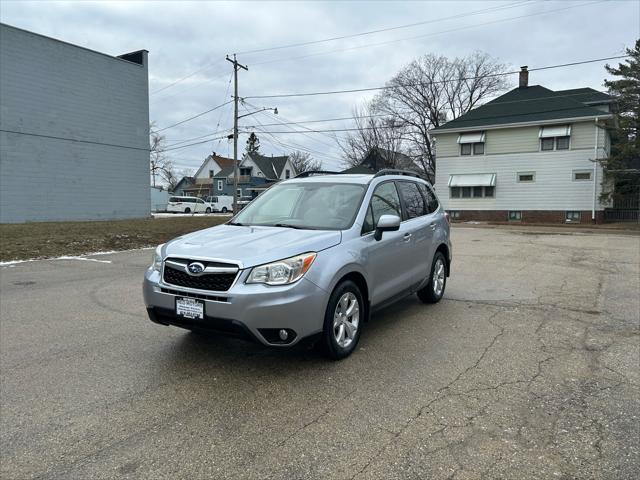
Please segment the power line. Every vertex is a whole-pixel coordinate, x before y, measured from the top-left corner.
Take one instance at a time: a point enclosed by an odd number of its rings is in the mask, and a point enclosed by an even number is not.
[[[317,44],[369,35],[408,28],[470,16],[478,15],[491,12],[514,8],[531,2],[531,0],[526,0],[510,4],[493,7],[436,19],[427,20],[419,22],[369,31],[312,41],[290,44],[272,47],[236,52],[237,55],[257,53],[263,52]],[[222,62],[222,60],[218,60],[210,63],[165,86],[153,91],[149,95],[154,95],[172,87],[180,83],[209,68]],[[206,82],[200,82],[197,86]]]
[[[209,68],[214,65],[222,62],[222,59],[217,61],[211,62],[197,70],[163,87],[153,91],[149,93],[149,96],[154,95],[188,79],[200,72]]]
[[[166,148],[169,148],[182,144],[205,138],[211,136],[220,134],[224,133],[229,134],[227,133],[231,131],[231,129],[228,129],[224,130],[214,132],[180,141],[177,141],[173,143],[167,145]],[[206,141],[210,141],[213,139],[210,139]]]
[[[228,137],[226,136],[227,135],[219,137],[205,140],[188,144],[174,147],[172,148],[167,148],[162,151],[166,152],[176,150],[206,143],[220,139],[223,139]]]
[[[331,132],[345,132],[367,130],[385,129],[394,128],[398,128],[402,125],[380,125],[382,126],[370,127],[351,128],[339,129],[311,130],[285,131],[266,131],[262,133],[278,134],[299,133],[316,132],[314,133]],[[545,110],[545,113],[550,112],[570,111],[575,110],[576,106],[562,108]],[[503,118],[505,115],[491,115],[493,116],[477,117],[472,120],[490,120],[496,118]],[[506,116],[511,117],[526,115],[531,115],[531,112],[524,112],[520,113],[514,113]],[[558,119],[550,119],[547,121],[555,121]],[[477,128],[482,130],[482,125]],[[607,114],[602,111],[603,116]]]
[[[531,2],[528,0],[505,5],[493,7],[436,19],[426,20],[409,24],[384,28],[363,32],[333,37],[317,40],[302,42],[258,49],[236,52],[237,55],[243,55],[290,48],[306,46],[364,36],[391,31],[419,26],[427,24],[439,22],[496,11],[517,7]]]
[[[601,3],[608,0],[597,0],[597,1],[564,7],[551,10],[541,11],[523,15],[496,20],[435,32],[380,42],[354,46],[319,52],[293,57],[285,57],[268,60],[251,64],[256,66],[284,61],[298,60],[313,57],[326,55],[348,51],[386,45],[429,37],[437,36],[446,33],[450,33],[488,25],[526,18],[539,15],[543,15],[594,4]]]
[[[165,130],[169,129],[187,122],[211,112],[220,108],[233,102],[233,99],[223,103],[203,112],[197,114],[193,116],[181,121],[163,128],[154,131],[153,133],[158,133]]]
[[[305,128],[302,124],[317,123],[324,123],[332,121],[346,121],[358,119],[390,117],[394,115],[390,113],[380,113],[382,114],[361,115],[323,119],[293,121],[289,122],[282,122],[266,124],[260,123],[261,127],[267,127],[285,125],[298,125]],[[504,101],[499,102],[499,104],[507,104],[536,101],[540,100],[549,99],[565,98],[585,95],[585,92],[562,95],[557,95],[524,99]],[[247,125],[240,128],[247,129],[255,128],[255,125]],[[609,93],[596,90],[595,92],[607,94]],[[488,105],[488,102],[477,107]]]
[[[444,80],[422,83],[414,83],[395,85],[387,85],[383,86],[340,90],[311,92],[282,94],[258,95],[243,97],[247,99],[281,98],[340,94],[363,92],[390,89],[399,87],[423,86],[478,79],[493,77],[510,75],[519,73],[519,71],[511,71],[505,72],[464,78],[458,79]],[[529,69],[530,72],[534,71],[551,69],[599,62],[624,58],[629,57],[626,55],[616,56],[589,60],[541,67]]]

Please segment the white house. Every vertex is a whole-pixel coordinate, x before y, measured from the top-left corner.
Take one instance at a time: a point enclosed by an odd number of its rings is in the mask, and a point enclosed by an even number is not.
[[[453,219],[558,223],[563,222],[602,222],[604,205],[599,202],[603,167],[594,160],[608,156],[610,141],[606,125],[612,121],[611,107],[614,98],[590,88],[555,91],[537,85],[529,87],[527,67],[522,67],[519,87],[470,112],[431,131],[436,147],[436,192]]]

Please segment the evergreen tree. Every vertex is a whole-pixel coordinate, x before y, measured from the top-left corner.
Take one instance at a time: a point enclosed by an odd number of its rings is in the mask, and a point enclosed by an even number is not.
[[[616,97],[618,110],[616,127],[610,131],[611,137],[611,151],[610,156],[602,161],[605,173],[602,196],[603,200],[616,200],[629,197],[637,199],[640,192],[640,122],[640,38],[633,49],[629,48],[626,51],[629,57],[624,63],[620,63],[617,67],[606,66],[606,71],[617,79],[611,80],[605,80],[604,84],[608,89],[610,94]]]
[[[246,151],[248,154],[259,153],[260,143],[259,139],[254,132],[252,132],[249,137],[246,143]]]

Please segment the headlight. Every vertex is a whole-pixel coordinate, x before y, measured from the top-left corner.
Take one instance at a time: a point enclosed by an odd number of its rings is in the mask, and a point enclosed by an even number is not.
[[[253,268],[246,282],[248,284],[284,285],[293,283],[300,279],[309,269],[316,257],[316,253],[311,252],[275,262],[259,266]]]
[[[163,245],[164,244],[160,244],[156,249],[153,254],[151,267],[156,271],[160,272],[162,267],[162,258],[161,249]]]

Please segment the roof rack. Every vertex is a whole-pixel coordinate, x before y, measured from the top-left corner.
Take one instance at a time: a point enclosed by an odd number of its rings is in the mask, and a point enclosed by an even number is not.
[[[424,178],[420,174],[411,171],[398,169],[383,169],[374,174],[374,178],[387,175],[399,175],[410,176],[418,178]]]
[[[340,172],[331,171],[317,170],[309,170],[311,171],[306,171],[299,174],[294,177],[295,178],[304,178],[309,177],[315,175],[323,175],[336,174],[340,174]]]

